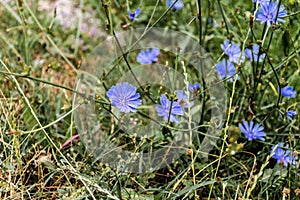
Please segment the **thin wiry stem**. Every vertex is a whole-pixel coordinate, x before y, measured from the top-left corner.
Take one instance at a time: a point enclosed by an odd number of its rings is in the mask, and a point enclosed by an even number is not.
[[[223,8],[220,2],[220,0],[217,0],[220,11],[221,11],[222,17],[224,21],[225,26],[228,36],[229,34],[229,30],[226,18],[224,12]]]
[[[264,66],[265,62],[267,56],[263,59],[263,62],[260,70],[259,77],[256,82],[254,89],[254,94],[255,94],[257,90],[256,89],[258,85],[258,83],[261,79]],[[279,105],[281,90],[279,79],[277,75],[275,70],[274,69],[272,65],[271,68],[272,66],[272,70],[275,74],[275,78],[276,76],[277,83],[279,87],[279,97],[276,105],[278,106]],[[281,3],[281,0],[279,0],[279,1],[278,5],[275,19],[274,24],[276,25],[277,20]],[[271,33],[269,42],[266,49],[269,50],[273,37],[274,33],[274,31],[271,32]],[[260,46],[259,51],[258,57],[260,56],[261,52],[261,48]],[[271,66],[271,62],[268,56],[268,60]],[[264,30],[266,26],[266,22],[265,25]],[[263,33],[262,35],[264,35]],[[267,51],[266,54],[267,55]]]
[[[109,14],[108,7],[107,5],[103,3],[102,5],[104,9],[107,19],[108,27],[109,27],[116,42],[118,47],[121,52],[123,58],[130,72],[137,83],[143,92],[154,104],[155,102],[152,97],[148,94],[140,83],[133,71],[128,61],[127,56],[127,52],[125,53],[117,37],[113,28]]]
[[[197,13],[197,15],[199,23],[199,44],[202,45],[202,19],[201,4],[201,0],[197,0],[197,10],[198,8]]]

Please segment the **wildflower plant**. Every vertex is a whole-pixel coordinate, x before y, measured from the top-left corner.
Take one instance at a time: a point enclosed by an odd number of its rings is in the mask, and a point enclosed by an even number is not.
[[[196,92],[200,89],[201,85],[201,84],[197,82],[193,84],[189,83],[188,86],[189,90],[191,93],[195,93]]]
[[[223,59],[223,60],[219,62],[216,66],[216,69],[219,74],[221,78],[221,79],[225,78],[229,78],[227,79],[232,82],[234,80],[233,76],[236,74],[236,70],[234,65],[230,61],[230,60]]]
[[[56,198],[81,199],[297,199],[300,193],[299,148],[299,81],[299,25],[300,17],[298,0],[201,1],[184,0],[135,1],[25,0],[0,0],[0,84],[0,170],[1,198],[12,199],[51,199]]]
[[[288,166],[288,165],[290,162],[290,151],[282,149],[283,144],[281,143],[282,144],[278,144],[276,150],[275,147],[272,147],[272,153],[274,150],[274,155],[271,157],[277,160],[277,164],[278,163],[284,166]]]
[[[185,108],[193,106],[194,102],[192,100],[191,102],[189,98],[188,100],[188,95],[184,92],[186,91],[180,90],[176,90],[176,96],[177,100],[182,108]]]
[[[132,13],[129,9],[128,11],[129,19],[132,20],[138,20],[138,18],[137,18],[140,14],[141,13],[141,9],[139,8],[137,9],[133,12]]]
[[[243,121],[243,123],[241,123],[240,122],[239,127],[241,131],[249,141],[252,141],[254,139],[258,139],[264,141],[265,139],[266,133],[262,130],[264,130],[264,127],[263,127],[258,124],[254,124],[254,122],[253,121],[247,122],[248,121]]]
[[[183,9],[184,5],[182,1],[181,0],[177,0],[177,2],[175,3],[176,0],[166,0],[166,3],[169,8],[170,6],[172,10],[179,10]]]
[[[261,23],[266,23],[269,28],[273,23],[284,22],[286,21],[283,18],[287,16],[287,13],[283,5],[280,5],[279,10],[278,9],[278,2],[269,1],[269,2],[260,3],[260,8],[258,11],[256,16],[257,20],[261,21]]]
[[[139,54],[137,56],[137,62],[139,62],[141,64],[150,64],[154,63],[158,61],[158,57],[160,53],[160,50],[156,48],[151,49],[147,48],[146,50],[141,50]]]
[[[245,58],[244,53],[241,52],[240,45],[236,43],[232,42],[228,41],[230,40],[225,40],[223,44],[221,44],[221,47],[224,52],[228,57],[230,62],[234,62],[234,63],[238,64],[239,60],[241,61],[239,62],[244,62]]]
[[[273,153],[272,158],[276,159],[278,164],[279,164],[286,167],[289,165],[297,165],[298,161],[298,157],[297,155],[293,155],[295,154],[289,150],[289,145],[285,145],[284,149],[283,147],[284,143],[280,143],[275,146],[272,147],[272,149],[271,153]]]
[[[291,121],[293,121],[293,116],[294,116],[298,113],[296,111],[292,110],[288,110],[286,113],[287,118]]]
[[[258,44],[254,44],[252,48],[253,49],[250,49],[246,48],[245,51],[245,55],[251,62],[253,61],[262,62],[265,57],[265,53],[261,53],[259,56],[259,46]]]
[[[163,120],[170,122],[174,122],[178,123],[179,121],[179,119],[175,116],[182,116],[183,114],[183,112],[180,103],[177,101],[171,101],[167,98],[165,94],[162,94],[160,97],[160,104],[156,105],[156,107],[155,107],[158,114],[158,115],[163,117]]]
[[[121,39],[119,43],[122,48],[132,48],[130,52],[121,51],[118,46],[112,46],[112,42],[108,40],[98,47],[81,70],[89,72],[82,75],[79,89],[81,93],[93,93],[99,99],[93,104],[86,104],[78,110],[76,116],[84,116],[89,119],[89,123],[80,123],[79,130],[94,130],[90,126],[106,128],[102,124],[114,129],[119,137],[113,138],[107,133],[94,133],[90,132],[84,136],[86,141],[94,141],[92,146],[103,153],[99,155],[95,152],[96,157],[110,166],[117,165],[126,160],[126,169],[136,173],[138,164],[142,160],[147,164],[141,168],[142,173],[159,169],[165,166],[172,160],[185,153],[185,150],[179,147],[191,144],[193,138],[197,135],[201,115],[213,119],[208,126],[216,128],[210,130],[206,126],[209,120],[205,119],[202,123],[205,130],[209,132],[220,128],[215,121],[223,118],[226,99],[224,94],[220,98],[214,97],[226,91],[217,89],[223,86],[206,87],[220,78],[210,71],[214,70],[209,57],[199,45],[188,49],[189,45],[195,42],[191,39],[187,40],[186,35],[175,32],[163,32],[159,29],[152,29],[139,41],[136,46],[131,47],[132,41],[144,34],[144,29],[139,29],[128,31],[118,35]],[[137,159],[133,160],[129,159],[134,140],[139,141],[138,137],[146,139],[153,140],[153,144],[143,147],[143,151],[134,153]],[[100,82],[94,77],[93,66],[107,66],[103,68],[104,73],[100,75]],[[169,42],[176,33],[175,43],[165,43],[172,51],[168,52],[157,44],[164,42]],[[121,149],[115,148],[109,149],[104,147],[115,144],[122,145],[126,139],[130,144]],[[204,152],[210,150],[217,137],[208,138],[210,144],[202,147]],[[111,47],[99,61],[99,53],[108,46]],[[203,109],[201,101],[204,97],[211,106]],[[201,85],[204,81],[206,85],[205,91],[210,93],[203,96]],[[165,157],[166,162],[157,163],[156,158]],[[105,58],[113,59],[117,51],[119,55],[117,60],[106,60]],[[79,95],[75,101],[81,103],[83,96]],[[203,62],[202,66],[208,68],[198,69],[199,62]],[[98,86],[94,88],[89,86],[102,83],[104,87]],[[193,74],[185,73],[191,71],[198,72]],[[91,109],[96,111],[96,119]],[[199,140],[199,145],[205,141]],[[182,44],[183,39],[188,43]],[[156,44],[152,48],[150,44]],[[216,134],[215,130],[211,135]],[[165,38],[160,38],[163,34]],[[137,119],[133,123],[132,119]]]
[[[284,97],[295,98],[296,94],[296,92],[293,88],[292,86],[286,86],[280,89],[278,87],[278,92],[281,91],[281,95]]]
[[[107,91],[107,95],[112,103],[112,105],[118,108],[120,112],[128,113],[129,112],[134,112],[138,111],[136,109],[140,104],[141,106],[140,94],[136,92],[137,89],[133,86],[129,84],[126,82],[122,83],[120,83],[115,86],[113,86]]]
[[[253,3],[263,4],[268,3],[271,1],[269,0],[253,0]]]

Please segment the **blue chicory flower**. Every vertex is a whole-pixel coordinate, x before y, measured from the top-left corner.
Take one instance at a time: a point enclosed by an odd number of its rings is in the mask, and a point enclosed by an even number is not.
[[[283,5],[280,6],[279,9],[277,17],[277,19],[276,20],[276,16],[278,8],[278,2],[274,2],[270,1],[269,3],[263,3],[259,9],[256,15],[256,19],[260,21],[262,22],[260,23],[267,23],[268,28],[269,27],[276,21],[276,23],[281,22],[286,22],[282,18],[287,16],[287,13]]]
[[[158,57],[160,53],[160,50],[155,48],[154,47],[151,51],[148,47],[146,50],[141,50],[139,54],[138,54],[136,59],[138,60],[136,61],[142,64],[150,64],[154,63],[158,61]]]
[[[295,156],[294,153],[288,150],[285,150],[281,147],[283,147],[283,143],[279,143],[276,148],[275,151],[274,151],[274,147],[275,149],[275,146],[272,147],[271,154],[273,151],[275,152],[274,153],[275,154],[271,157],[277,160],[277,164],[278,163],[284,166],[288,166],[288,164],[293,165],[297,165],[298,161],[298,152]],[[289,148],[289,147],[288,143],[285,147],[285,148]]]
[[[233,42],[230,43],[228,40],[225,40],[221,47],[225,54],[229,57],[229,61],[238,64],[239,58],[240,60],[240,62],[243,63],[245,59],[245,56],[243,52],[241,57],[240,59],[241,52],[240,45]]]
[[[140,14],[141,10],[139,7],[135,12],[130,12],[132,11],[128,10],[129,18],[131,20],[138,20],[137,16]]]
[[[276,150],[275,148],[274,155],[271,157],[277,160],[277,163],[282,164],[280,165],[287,166],[289,162],[290,164],[290,151],[286,150],[286,151],[280,147],[284,146],[283,145],[282,143],[278,144]],[[274,145],[272,148],[271,154],[272,153],[275,147]]]
[[[170,120],[170,122],[174,122],[178,123],[179,121],[175,115],[179,115],[182,116],[184,115],[183,110],[180,105],[178,101],[174,101],[172,102],[169,100],[167,98],[165,94],[162,94],[160,97],[160,104],[156,105],[156,107],[155,107],[158,114],[158,116],[162,116],[165,121]],[[171,106],[172,103],[172,108]]]
[[[228,77],[231,77],[236,74],[236,70],[234,66],[229,60],[223,59],[223,60],[219,62],[216,66],[216,69],[217,71],[220,75],[221,79],[226,78],[229,78],[229,79],[228,80],[232,82],[234,79],[235,78],[230,78]]]
[[[183,9],[184,6],[181,0],[178,0],[173,6],[171,9],[174,10],[179,10]],[[172,6],[172,4],[176,1],[174,0],[166,0],[166,3],[168,7]]]
[[[285,97],[295,98],[296,94],[296,91],[292,89],[294,88],[291,86],[285,86],[287,87],[281,88],[281,94],[284,98]],[[279,86],[278,88],[278,93],[279,91]]]
[[[259,56],[259,61],[258,59],[259,47],[259,45],[255,44],[254,44],[252,48],[252,49],[245,48],[247,49],[245,49],[245,53],[246,57],[250,59],[251,63],[253,61],[255,61],[262,62],[265,57],[265,53],[264,53]],[[254,60],[253,59],[254,57]]]
[[[247,121],[243,121],[243,123],[240,123],[239,126],[240,129],[245,136],[249,141],[252,141],[254,139],[265,140],[266,133],[264,132],[263,131],[264,127],[259,125],[260,124],[254,124],[253,120],[252,122],[251,120],[249,124]]]
[[[296,111],[290,110],[286,112],[286,114],[287,118],[291,121],[293,121],[292,117],[297,114]]]
[[[189,102],[189,106],[187,102],[188,100],[188,95],[183,92],[185,91],[181,90],[176,90],[176,96],[178,100],[176,100],[180,103],[178,104],[183,108],[188,108],[188,106],[192,107],[194,104],[194,102],[192,101]]]
[[[186,102],[188,99],[188,95],[183,92],[185,91],[181,90],[176,90],[176,96],[177,98],[179,103],[182,102]]]
[[[136,92],[137,89],[132,85],[131,85],[126,82],[122,83],[118,83],[116,86],[112,86],[106,93],[112,103],[112,106],[114,106],[118,108],[120,112],[128,113],[131,112],[137,112],[136,108],[143,102],[138,98],[140,98],[140,94]]]
[[[189,82],[188,87],[189,91],[193,93],[197,92],[200,88],[201,87],[200,83],[196,82],[195,84],[190,84]]]
[[[253,3],[256,3],[258,1],[258,4],[263,4],[271,2],[269,1],[271,0],[253,0]]]

